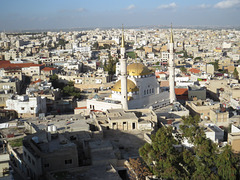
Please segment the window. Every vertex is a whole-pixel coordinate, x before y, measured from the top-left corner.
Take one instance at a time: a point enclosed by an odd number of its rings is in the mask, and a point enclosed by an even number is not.
[[[34,110],[34,107],[29,108],[32,110]]]
[[[24,110],[26,108],[22,107],[21,106],[21,110]]]
[[[45,164],[44,165],[45,168],[49,167],[49,163],[47,163]]]
[[[29,155],[28,154],[28,159],[30,163],[31,161],[31,159]]]
[[[65,160],[65,164],[72,164],[72,159],[68,159],[70,160]]]
[[[144,90],[144,95],[146,95],[146,90]]]
[[[134,126],[137,124],[133,123],[132,124],[132,129],[133,129],[137,128]]]
[[[152,88],[152,93],[154,93],[154,88]]]

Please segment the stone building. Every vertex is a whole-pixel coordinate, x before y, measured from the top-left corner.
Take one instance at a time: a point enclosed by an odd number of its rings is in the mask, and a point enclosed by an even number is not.
[[[154,129],[157,124],[157,117],[155,113],[152,110],[148,109],[144,109],[128,110],[126,111],[122,109],[110,109],[105,112],[107,113],[97,112],[93,113],[93,116],[96,122],[97,121],[102,126],[106,128],[118,130],[154,130]]]
[[[26,136],[23,141],[23,159],[26,165],[27,172],[27,176],[33,179],[39,179],[49,171],[69,169],[71,168],[78,167],[78,153],[76,144],[73,143],[60,134],[56,134],[52,135],[48,132],[42,131],[32,135]]]
[[[193,99],[197,99],[206,100],[206,89],[205,87],[189,86],[188,87],[188,100],[192,101]]]
[[[215,124],[219,126],[228,126],[229,122],[229,114],[228,110],[227,112],[225,108],[219,108],[217,109],[210,109],[210,120]]]
[[[18,113],[18,117],[20,118],[39,117],[37,116],[41,113],[46,113],[46,98],[41,96],[33,97],[26,95],[22,96],[18,95],[20,96],[13,96],[9,99],[6,101],[6,105],[5,109],[8,110],[14,110]]]
[[[200,118],[206,120],[210,119],[210,109],[218,109],[220,107],[220,103],[219,102],[215,102],[210,100],[201,101],[203,100],[199,100],[195,101],[186,101],[186,106],[190,111],[191,115],[193,115],[193,116],[198,114],[199,116],[200,114]]]

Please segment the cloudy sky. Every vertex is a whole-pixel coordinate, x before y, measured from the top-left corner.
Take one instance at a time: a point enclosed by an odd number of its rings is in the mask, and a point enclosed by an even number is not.
[[[168,25],[172,22],[175,25],[215,25],[224,26],[231,25],[240,26],[240,0],[156,0],[42,0],[38,1],[34,0],[0,0],[0,30],[20,30],[43,29],[77,28],[100,27],[119,27],[122,23],[126,26],[159,25]]]

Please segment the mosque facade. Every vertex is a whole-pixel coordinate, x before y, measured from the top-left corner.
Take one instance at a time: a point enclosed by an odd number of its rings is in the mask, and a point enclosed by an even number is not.
[[[176,100],[174,88],[174,74],[175,66],[174,68],[173,49],[173,41],[172,30],[171,32],[171,37],[169,45],[170,49],[169,67],[169,71],[170,77],[169,76],[170,91],[165,91],[161,90],[158,82],[154,73],[149,70],[146,66],[141,63],[133,63],[127,65],[127,61],[125,55],[124,38],[124,34],[122,34],[121,56],[120,61],[120,74],[118,77],[118,79],[112,88],[112,92],[110,97],[105,98],[105,100],[99,103],[98,100],[87,100],[87,108],[90,108],[92,110],[98,110],[105,111],[107,107],[112,109],[119,108],[123,108],[124,110],[154,107],[161,107],[166,105],[170,103],[174,103]]]

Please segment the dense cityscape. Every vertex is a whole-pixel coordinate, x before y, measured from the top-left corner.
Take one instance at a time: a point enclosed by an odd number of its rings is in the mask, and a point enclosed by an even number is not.
[[[98,13],[96,14],[88,8],[89,2],[77,9],[71,9],[70,5],[56,11],[61,14],[62,20],[59,24],[59,17],[52,14],[52,19],[43,15],[39,18],[28,19],[32,11],[30,9],[32,2],[26,8],[28,13],[15,18],[11,25],[11,9],[9,17],[0,15],[0,175],[0,179],[29,180],[66,180],[70,179],[103,180],[136,180],[185,179],[240,179],[240,39],[240,25],[235,23],[235,18],[226,19],[239,10],[240,0],[224,0],[211,4],[193,5],[189,6],[175,2],[158,5],[155,10],[174,14],[170,18],[166,16],[164,21],[174,19],[178,21],[182,16],[180,8],[187,8],[191,12],[201,9],[203,19],[199,18],[193,13],[193,18],[197,25],[190,25],[191,17],[186,17],[186,25],[181,21],[176,25],[170,21],[168,25],[159,25],[153,22],[155,11],[147,11],[148,5],[144,2],[132,4],[124,8],[122,3],[113,15],[114,21],[103,18],[107,11],[99,11],[95,9],[99,2],[90,7]],[[90,18],[80,26],[71,27],[75,17]],[[150,18],[148,24],[141,15],[136,17],[141,6],[146,6],[146,19]],[[127,24],[115,24],[119,21],[118,12]],[[201,20],[206,19],[206,24],[211,24],[211,18],[218,23],[204,26]],[[1,10],[0,14],[9,9],[9,2],[4,2],[7,8]],[[226,18],[219,22],[215,15]],[[206,18],[210,9],[213,17]],[[104,0],[99,9],[108,4]],[[139,19],[144,23],[150,25],[139,25]],[[48,14],[47,7],[42,14]],[[94,22],[99,20],[97,16],[105,21]],[[135,23],[130,24],[127,17]],[[75,15],[71,20],[66,17]],[[87,28],[85,23],[92,24]],[[19,21],[25,18],[26,22]]]

